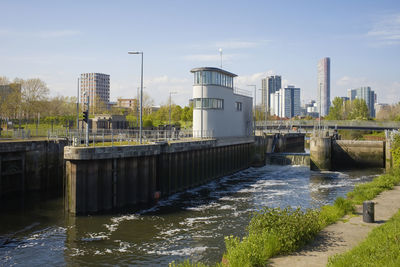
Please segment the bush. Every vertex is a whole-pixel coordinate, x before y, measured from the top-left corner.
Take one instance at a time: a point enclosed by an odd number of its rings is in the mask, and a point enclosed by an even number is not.
[[[400,135],[395,135],[392,145],[391,154],[392,152],[393,162],[393,167],[396,168],[400,168]]]

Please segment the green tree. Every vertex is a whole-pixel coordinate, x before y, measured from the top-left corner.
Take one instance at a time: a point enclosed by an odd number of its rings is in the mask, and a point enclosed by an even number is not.
[[[173,105],[171,109],[172,109],[171,112],[171,117],[172,123],[174,123],[178,122],[181,118],[182,112],[182,108],[178,105]]]
[[[331,120],[341,120],[345,118],[344,105],[343,100],[339,97],[335,97],[329,110],[329,114],[326,117],[326,119]]]
[[[368,107],[364,99],[355,99],[351,101],[351,108],[349,114],[348,119],[353,120],[368,120],[369,118],[369,112]]]

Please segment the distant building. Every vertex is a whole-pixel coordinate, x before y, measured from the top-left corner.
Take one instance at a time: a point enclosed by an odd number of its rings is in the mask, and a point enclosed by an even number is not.
[[[348,97],[350,100],[359,99],[363,99],[366,103],[371,117],[375,117],[376,116],[375,112],[375,108],[374,106],[376,102],[377,98],[376,93],[369,87],[361,87],[359,88],[353,89],[349,89],[348,92]]]
[[[138,107],[138,103],[137,99],[124,99],[120,98],[118,99],[117,100],[117,107],[126,108],[132,109],[133,110],[137,108]]]
[[[20,93],[21,91],[21,84],[17,83],[11,83],[7,85],[0,85],[0,104],[5,101],[8,96],[15,91]]]
[[[330,59],[331,58],[327,57],[322,59],[318,62],[318,81],[317,92],[318,100],[317,98],[318,106],[321,111],[321,116],[325,116],[329,114],[330,102]]]
[[[389,104],[381,103],[375,103],[374,107],[375,109],[375,114],[377,117],[379,113],[383,110],[389,107],[390,106]]]
[[[271,102],[270,95],[278,91],[282,88],[281,77],[282,76],[275,75],[271,76],[267,76],[266,78],[262,79],[262,105],[264,109],[265,112],[271,114]]]
[[[274,93],[270,94],[271,106],[271,115],[275,115],[284,118],[290,118],[301,115],[300,96],[300,88],[296,88],[290,85],[288,87],[280,89],[280,90]]]
[[[93,131],[107,130],[116,129],[127,129],[129,128],[129,124],[124,115],[95,115],[93,119],[89,119],[89,128]],[[82,130],[86,127],[86,123],[81,120],[79,122],[79,126]]]
[[[196,137],[230,137],[240,137],[252,135],[253,128],[252,125],[252,106],[253,100],[249,91],[234,89],[234,79],[237,75],[219,68],[205,67],[200,68],[195,68],[190,71],[194,74],[193,97],[193,136]]]
[[[342,99],[343,103],[350,100],[350,98],[348,97],[339,97]]]
[[[80,77],[80,89],[81,87],[80,100],[82,104],[87,103],[87,96],[89,96],[90,108],[92,109],[91,112],[92,113],[94,107],[102,102],[107,108],[110,100],[110,75],[99,73],[83,73]]]

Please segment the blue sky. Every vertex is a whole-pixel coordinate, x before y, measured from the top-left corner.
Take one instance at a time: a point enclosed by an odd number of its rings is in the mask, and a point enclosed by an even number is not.
[[[377,93],[379,103],[400,102],[400,1],[323,1],[231,1],[85,1],[10,1],[0,0],[0,76],[27,78],[39,77],[47,83],[52,95],[75,95],[77,79],[81,72],[103,72],[111,75],[111,100],[121,97],[134,97],[140,82],[140,56],[127,54],[128,50],[144,51],[144,80],[145,90],[154,100],[156,104],[166,103],[170,91],[178,91],[173,97],[175,103],[186,105],[192,93],[192,75],[189,69],[202,66],[218,67],[220,63],[218,48],[223,49],[223,68],[237,74],[236,85],[242,89],[253,90],[247,84],[255,84],[261,89],[261,79],[269,74],[281,74],[285,84],[292,84],[300,88],[303,102],[317,97],[317,61],[323,57],[331,57],[331,98],[346,95],[347,89],[370,85]],[[258,90],[258,104],[261,97]]]

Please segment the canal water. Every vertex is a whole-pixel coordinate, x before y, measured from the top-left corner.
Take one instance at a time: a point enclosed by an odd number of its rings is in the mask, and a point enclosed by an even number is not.
[[[276,166],[270,165],[259,168],[251,168],[185,192],[176,194],[160,202],[155,206],[146,210],[121,214],[74,217],[66,216],[63,211],[63,198],[49,199],[45,201],[34,201],[29,199],[17,206],[21,208],[16,210],[13,206],[2,207],[0,214],[0,266],[39,265],[68,266],[73,265],[112,266],[116,265],[151,266],[166,266],[173,261],[178,262],[188,258],[210,264],[220,261],[225,248],[224,243],[224,236],[230,235],[243,236],[246,232],[246,226],[250,220],[252,213],[265,206],[315,208],[331,203],[339,196],[343,196],[357,184],[369,181],[382,170],[372,170],[337,172],[314,172],[303,166]]]

